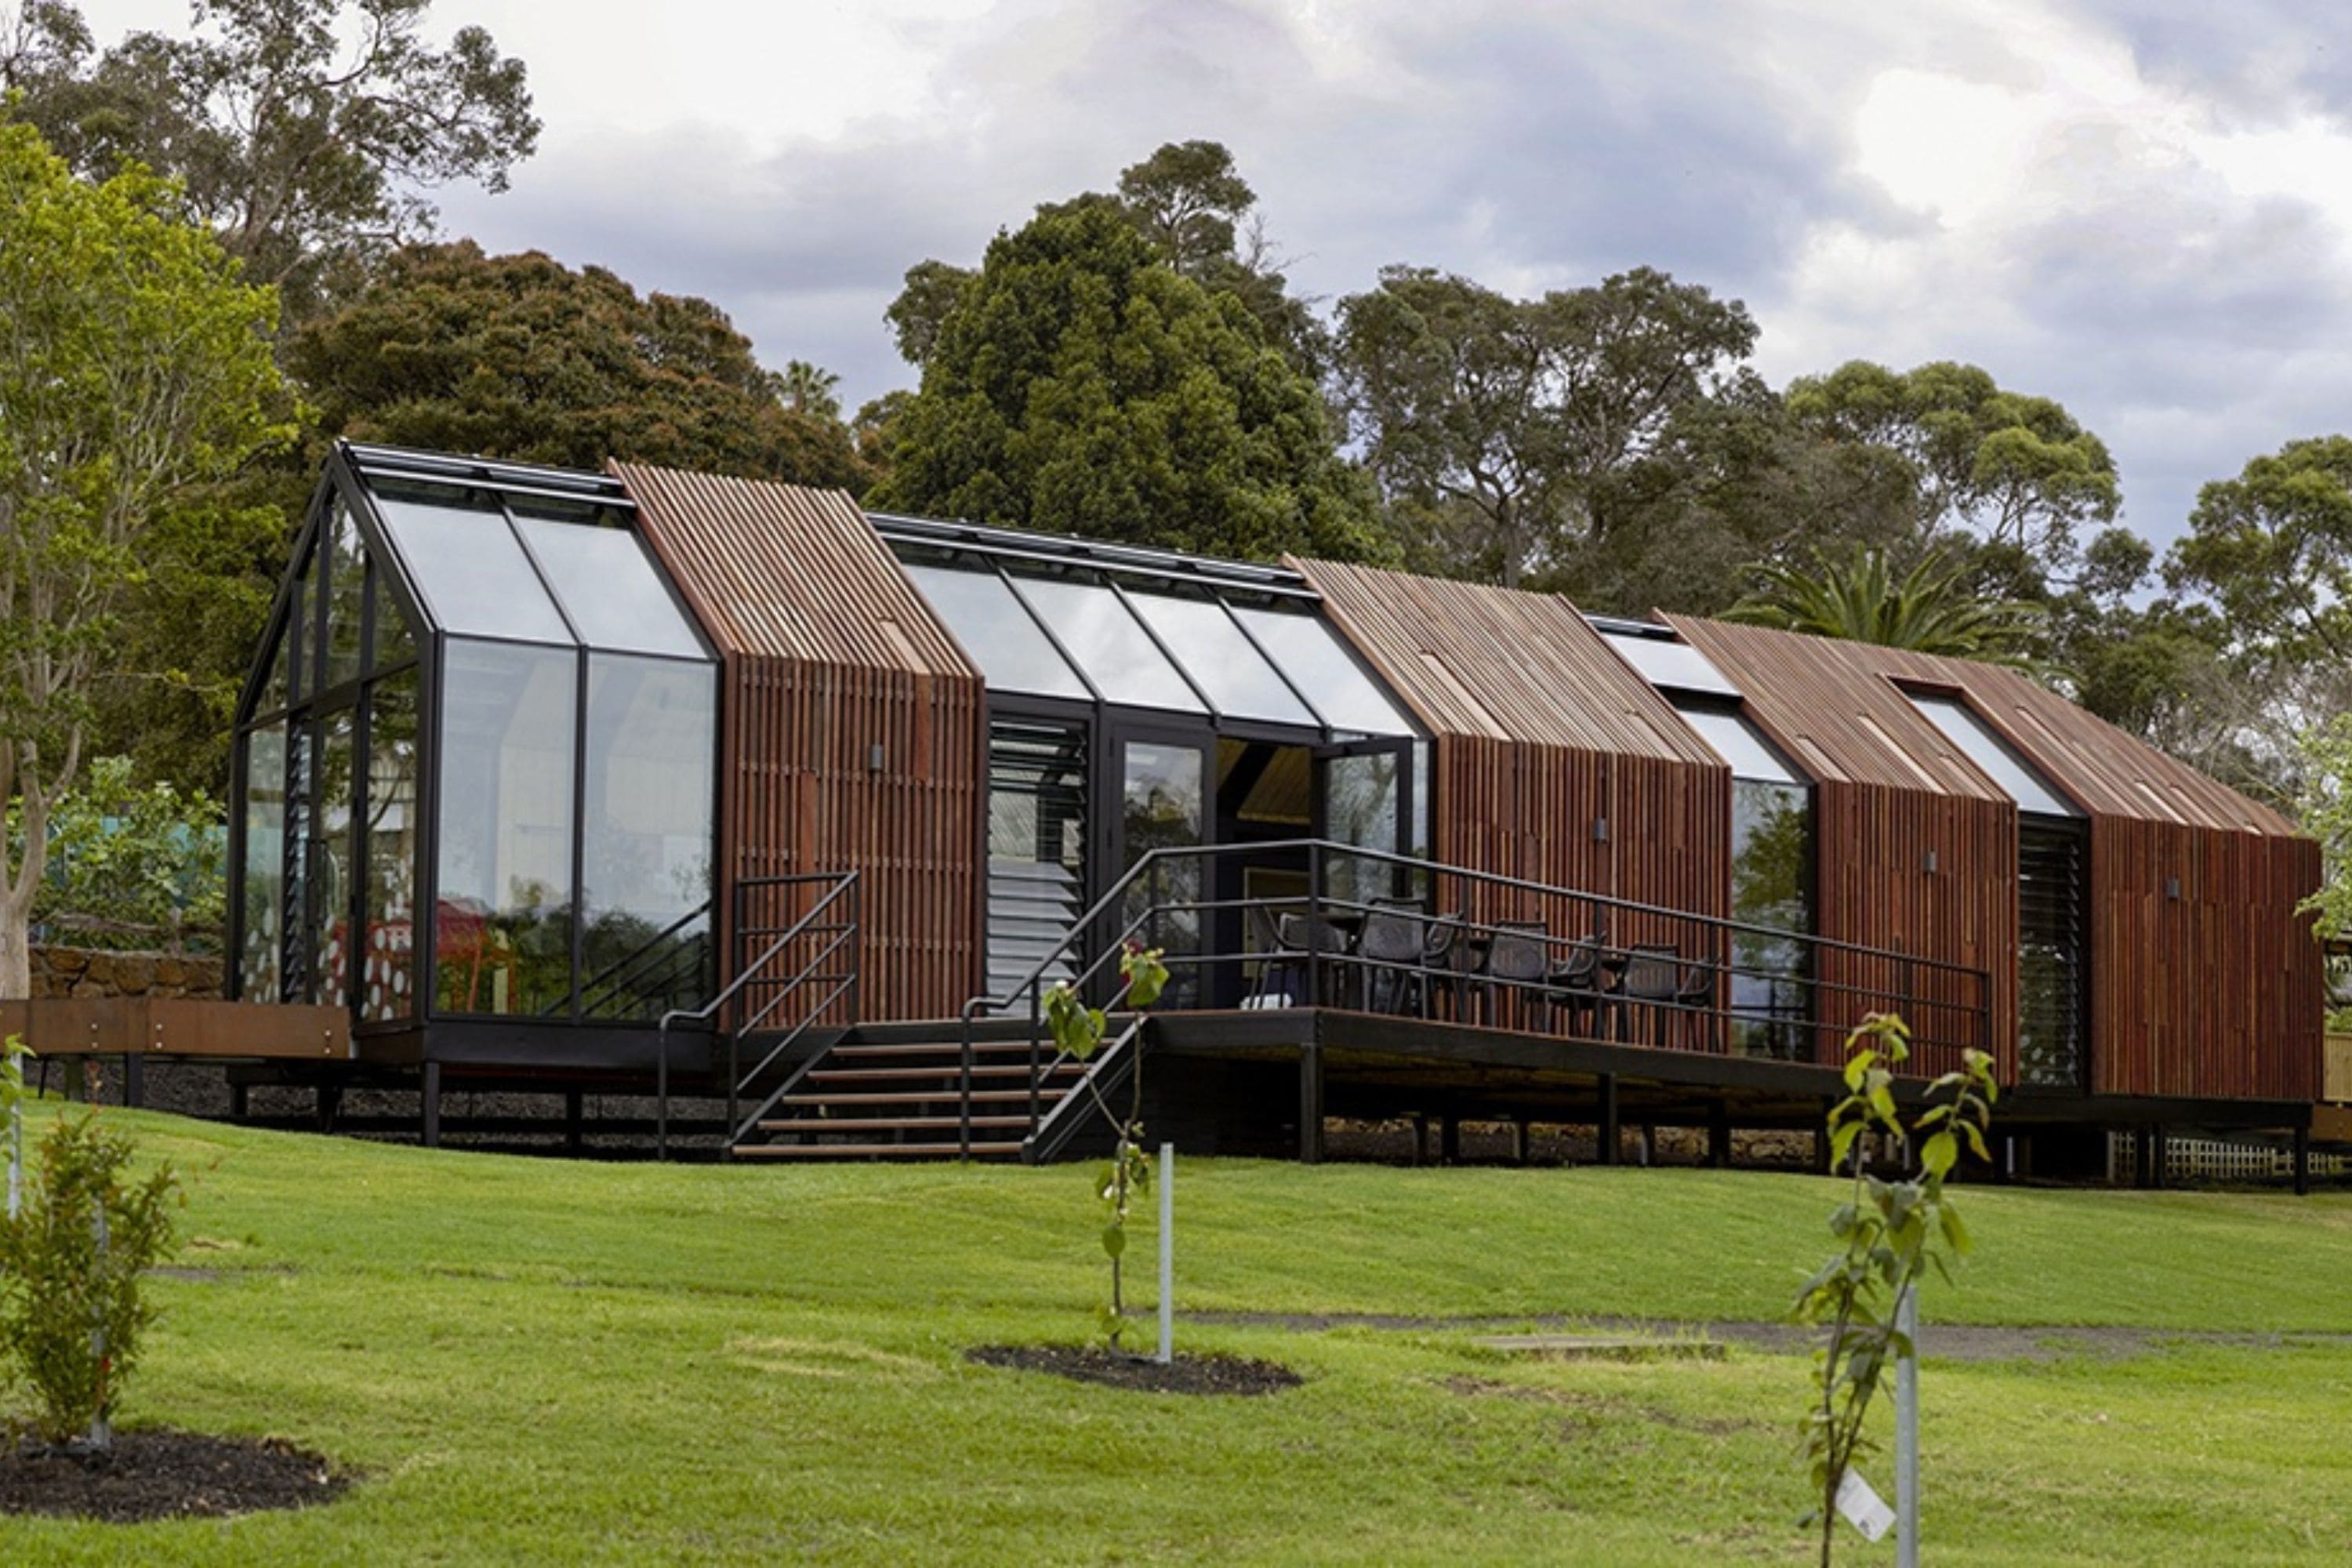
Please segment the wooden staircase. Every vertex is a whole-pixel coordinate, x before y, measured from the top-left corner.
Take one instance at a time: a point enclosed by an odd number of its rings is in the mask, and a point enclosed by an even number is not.
[[[962,1026],[950,1021],[855,1026],[797,1068],[748,1121],[730,1154],[750,1160],[940,1160],[963,1156]],[[1033,1124],[1030,1107],[1031,1036],[1028,1019],[982,1019],[972,1025],[969,1158],[992,1161],[1022,1160]],[[1085,1067],[1073,1060],[1057,1061],[1050,1042],[1041,1047],[1037,1125],[1044,1126],[1083,1081]]]

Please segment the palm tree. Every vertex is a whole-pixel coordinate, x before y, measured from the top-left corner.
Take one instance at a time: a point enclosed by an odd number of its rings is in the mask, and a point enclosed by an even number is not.
[[[789,361],[783,372],[773,378],[778,398],[793,410],[827,422],[840,419],[842,411],[837,394],[840,377],[808,362],[796,359]]]
[[[1898,578],[1884,549],[1857,545],[1844,557],[1832,557],[1816,548],[1809,569],[1783,563],[1762,568],[1763,585],[1726,613],[1730,620],[2031,669],[2046,612],[2030,602],[1980,598],[1966,583],[1966,565],[1947,548],[1933,549]]]

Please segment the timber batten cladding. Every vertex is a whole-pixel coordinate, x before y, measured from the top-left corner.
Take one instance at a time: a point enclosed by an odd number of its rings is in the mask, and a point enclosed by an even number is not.
[[[2119,731],[2011,670],[1969,661],[1684,617],[1667,617],[1683,637],[1743,680],[1755,716],[1822,779],[1822,934],[1844,936],[1857,923],[1923,952],[1989,966],[1996,977],[2003,1021],[1994,1031],[2005,1078],[2016,1068],[2017,809],[1911,707],[1905,691],[1954,693],[2087,816],[2088,1090],[2095,1094],[2309,1101],[2318,1094],[2324,1019],[2321,949],[2298,905],[2319,883],[2318,848],[2282,816]],[[1941,847],[1939,865],[1966,872],[1946,879],[1922,870],[1925,849]]]
[[[933,617],[856,505],[839,492],[616,463],[611,468],[638,504],[641,527],[720,652],[725,679],[720,728],[719,888],[764,877],[856,869],[865,876],[861,1016],[868,1021],[951,1016],[981,986],[979,921],[986,709],[979,672]],[[720,919],[732,921],[731,900],[720,900]],[[735,943],[721,940],[730,974]]]
[[[1433,733],[1432,856],[1437,861],[1704,915],[1728,913],[1731,814],[1728,767],[1696,738],[1665,700],[1612,652],[1573,605],[1560,597],[1326,562],[1290,562],[1323,596],[1327,615]],[[1478,908],[1481,918],[1508,918],[1517,910]],[[1612,932],[1618,942],[1644,940],[1643,930]]]

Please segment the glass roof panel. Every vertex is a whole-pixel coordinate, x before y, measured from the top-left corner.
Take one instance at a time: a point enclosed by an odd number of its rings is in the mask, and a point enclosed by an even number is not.
[[[1129,602],[1164,642],[1222,715],[1314,728],[1321,724],[1217,603],[1130,592]]]
[[[519,516],[517,524],[583,641],[593,648],[703,658],[709,656],[642,542],[628,531]]]
[[[1599,628],[1611,647],[1654,687],[1734,698],[1744,696],[1698,649],[1680,641],[1613,631],[1604,627]]]
[[[1087,700],[1092,694],[994,572],[974,572],[908,563],[902,569],[964,648],[979,663],[985,683],[995,690]]]
[[[1948,696],[1906,692],[1913,705],[1987,775],[2015,800],[2021,811],[2039,815],[2079,817],[2085,815],[2060,794],[2047,780],[1960,700]]]
[[[1236,605],[1233,611],[1335,731],[1370,735],[1412,735],[1416,731],[1327,626],[1317,616]]]
[[[412,488],[379,485],[373,499],[394,543],[433,621],[443,630],[523,641],[571,644],[573,639],[495,502],[480,493],[441,487]]]
[[[1677,710],[1705,743],[1727,762],[1736,778],[1803,785],[1811,782],[1791,770],[1755,727],[1743,715],[1719,708],[1677,704]]]
[[[1024,578],[1017,584],[1021,595],[1034,607],[1038,616],[1087,674],[1107,701],[1162,710],[1200,713],[1205,710],[1192,690],[1120,600],[1107,587],[1053,579]]]

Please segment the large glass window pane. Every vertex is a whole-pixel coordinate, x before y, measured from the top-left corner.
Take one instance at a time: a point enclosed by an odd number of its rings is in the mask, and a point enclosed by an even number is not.
[[[365,892],[366,931],[360,1016],[365,1021],[392,1021],[415,1016],[414,897],[417,850],[417,676],[414,668],[374,682],[371,689],[370,763],[365,845],[367,883]]]
[[[1735,777],[1789,784],[1801,784],[1806,782],[1792,772],[1748,721],[1735,712],[1693,705],[1677,707],[1683,718],[1708,746],[1729,765]]]
[[[495,501],[478,492],[439,487],[421,489],[384,486],[375,491],[376,505],[412,582],[421,593],[431,616],[443,630],[528,641],[571,644],[572,637]]]
[[[2084,814],[2057,792],[2053,786],[1958,699],[1945,696],[1906,692],[1915,707],[1948,738],[1963,754],[2015,800],[2021,811],[2049,816],[2079,816]]]
[[[1131,742],[1122,746],[1122,868],[1131,868],[1150,850],[1197,846],[1204,840],[1204,754],[1197,746]],[[1196,856],[1161,861],[1131,884],[1122,902],[1121,931],[1135,928],[1135,939],[1164,950],[1171,959],[1201,952],[1201,859]],[[1199,973],[1193,965],[1171,963],[1167,1005],[1192,1005],[1199,994]]]
[[[268,672],[262,691],[257,700],[257,713],[270,713],[283,711],[289,700],[286,637],[282,624],[269,647],[266,661]]]
[[[1328,757],[1323,763],[1326,838],[1392,856],[1400,852],[1403,777],[1408,760],[1394,751]],[[1326,884],[1328,895],[1340,900],[1366,900],[1390,896],[1400,881],[1400,871],[1390,864],[1335,856],[1329,863]]]
[[[917,564],[904,566],[905,573],[969,655],[979,664],[986,685],[995,691],[1087,700],[1091,692],[996,574]]]
[[[589,676],[583,866],[583,972],[582,1006],[587,1016],[649,1019],[670,1008],[699,1005],[709,995],[716,676],[708,664],[592,655]]]
[[[1134,593],[1129,598],[1223,715],[1318,728],[1320,724],[1217,603]]]
[[[278,928],[285,939],[282,952],[281,985],[284,995],[299,999],[310,994],[310,975],[315,970],[308,940],[310,925],[308,892],[311,878],[311,838],[314,752],[311,726],[306,722],[292,722],[287,734],[289,752],[282,899]]]
[[[317,777],[316,835],[309,998],[315,1003],[341,1006],[348,1000],[353,943],[351,924],[354,888],[355,710],[345,707],[321,721]]]
[[[987,990],[1002,996],[1026,981],[1031,972],[1058,951],[1086,907],[1087,729],[999,718],[990,724]],[[1071,978],[1074,967],[1067,953],[1055,957],[1045,974],[1045,983]]]
[[[1205,712],[1198,698],[1115,594],[1104,586],[1055,580],[1024,578],[1016,587],[1108,702],[1195,713]]]
[[[325,528],[329,573],[327,584],[327,670],[323,687],[332,688],[358,679],[361,668],[367,563],[354,521],[343,502],[336,500]]]
[[[1654,687],[1735,698],[1743,695],[1700,650],[1682,642],[1666,638],[1612,632],[1603,627],[1601,633],[1611,647]]]
[[[435,914],[435,997],[440,1011],[511,1015],[568,1010],[570,995],[573,773],[578,658],[574,652],[455,640],[446,644],[439,722],[437,900]]]
[[[246,1001],[280,1001],[283,892],[286,830],[285,729],[281,722],[253,731],[247,736],[243,789],[243,854],[237,994]]]
[[[1333,730],[1345,733],[1373,735],[1405,735],[1413,732],[1411,725],[1326,626],[1315,616],[1235,606],[1234,613]]]
[[[629,531],[520,517],[517,523],[581,639],[594,648],[704,658],[704,649],[641,541]]]
[[[1813,848],[1810,791],[1801,786],[1737,778],[1733,782],[1732,914],[1743,925],[1771,928],[1769,931],[1741,931],[1733,939],[1731,995],[1735,1047],[1748,1055],[1809,1060],[1811,1044],[1805,1024],[1810,1015],[1807,948],[1795,937],[1811,930]]]

